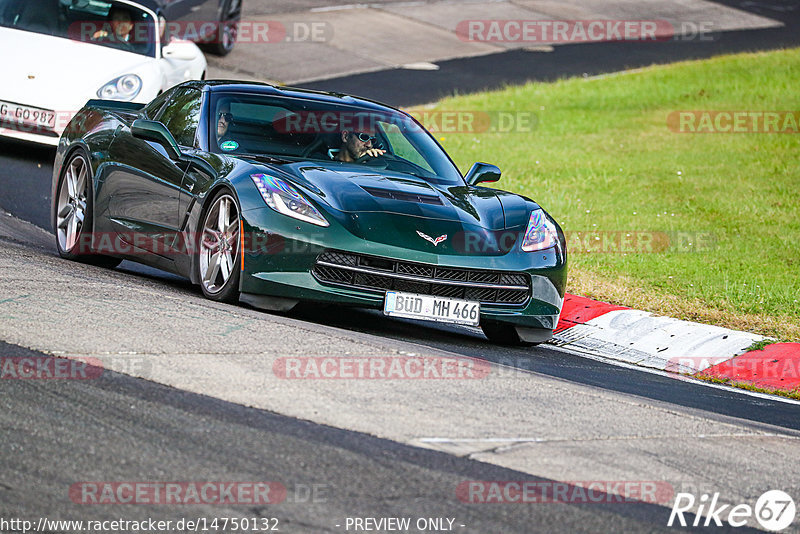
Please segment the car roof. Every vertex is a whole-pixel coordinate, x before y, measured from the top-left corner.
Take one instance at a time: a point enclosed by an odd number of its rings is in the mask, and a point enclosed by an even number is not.
[[[168,0],[128,0],[135,4],[138,4],[150,10],[155,12],[159,12],[168,2]]]
[[[209,80],[205,81],[198,81],[186,82],[186,84],[191,85],[198,89],[206,90],[212,93],[240,93],[257,94],[300,98],[327,103],[338,103],[358,106],[375,111],[400,111],[395,108],[375,101],[342,93],[318,91],[284,86],[277,86],[266,83],[229,80]]]

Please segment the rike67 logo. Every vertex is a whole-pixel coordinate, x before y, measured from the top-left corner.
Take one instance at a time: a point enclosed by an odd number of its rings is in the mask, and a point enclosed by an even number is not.
[[[719,493],[715,493],[711,496],[704,494],[697,499],[694,494],[681,492],[676,494],[667,525],[685,527],[689,525],[684,514],[689,515],[696,508],[691,526],[696,527],[723,526],[724,522],[733,527],[743,527],[754,517],[760,526],[769,531],[777,532],[785,529],[791,525],[795,518],[796,512],[796,506],[792,497],[782,490],[771,490],[764,493],[758,498],[754,507],[744,503],[735,505],[719,503]]]

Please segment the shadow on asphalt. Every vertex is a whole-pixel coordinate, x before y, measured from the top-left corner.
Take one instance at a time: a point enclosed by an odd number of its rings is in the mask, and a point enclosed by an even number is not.
[[[684,380],[606,363],[564,352],[548,345],[533,347],[504,347],[490,343],[478,330],[447,325],[436,325],[426,322],[384,317],[379,311],[348,309],[345,314],[335,307],[317,308],[306,306],[292,317],[312,322],[423,345],[571,382],[733,417],[800,430],[800,406],[777,400],[751,396],[733,388],[716,388],[691,380]]]

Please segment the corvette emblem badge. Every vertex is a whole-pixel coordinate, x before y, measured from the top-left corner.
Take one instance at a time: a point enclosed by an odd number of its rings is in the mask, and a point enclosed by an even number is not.
[[[447,239],[447,235],[445,234],[440,236],[436,238],[433,238],[419,231],[415,232],[421,237],[436,246]]]

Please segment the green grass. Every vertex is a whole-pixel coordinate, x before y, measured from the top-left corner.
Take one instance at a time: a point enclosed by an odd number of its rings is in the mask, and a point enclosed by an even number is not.
[[[539,121],[533,131],[512,133],[456,133],[436,134],[462,171],[477,160],[497,164],[504,172],[498,186],[533,198],[549,211],[567,232],[605,231],[683,233],[700,238],[700,247],[687,241],[658,253],[571,253],[571,288],[589,292],[602,286],[599,296],[620,302],[628,294],[633,304],[659,312],[693,316],[797,339],[800,305],[800,134],[736,133],[701,134],[675,133],[667,127],[667,115],[676,110],[800,111],[796,72],[800,72],[800,49],[764,53],[744,54],[655,67],[593,79],[574,78],[551,83],[535,83],[493,92],[447,98],[434,106],[440,110],[535,112]]]
[[[774,339],[766,338],[765,339],[758,341],[753,342],[748,348],[747,346],[746,352],[760,351],[764,350],[767,346],[778,343],[781,343],[782,341]]]

